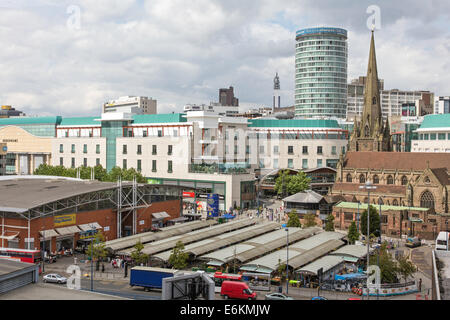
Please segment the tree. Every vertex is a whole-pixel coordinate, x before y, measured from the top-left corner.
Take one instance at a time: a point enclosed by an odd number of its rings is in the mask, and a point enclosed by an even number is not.
[[[278,259],[277,269],[276,270],[278,274],[280,277],[280,281],[283,282],[287,279],[286,264],[282,264],[281,261],[281,259]]]
[[[325,231],[332,231],[336,230],[334,228],[334,219],[335,219],[333,215],[331,214],[329,214],[326,219],[325,227]]]
[[[103,233],[99,230],[91,242],[86,251],[86,255],[94,261],[96,261],[96,271],[100,270],[99,269],[99,263],[107,256],[108,252],[106,248],[105,247],[105,239]]]
[[[186,268],[189,255],[188,253],[184,252],[184,244],[180,241],[178,241],[173,249],[168,261],[170,265],[174,267],[176,269],[182,269]]]
[[[131,252],[131,257],[135,263],[139,265],[147,262],[149,257],[148,254],[143,253],[142,251],[144,247],[140,240],[134,245],[134,249],[136,249]]]
[[[357,239],[358,241],[360,235],[357,229],[355,221],[352,221],[352,222],[349,228],[348,233],[348,239],[350,244],[354,244]]]
[[[290,195],[305,191],[310,189],[310,185],[311,179],[307,177],[307,175],[303,172],[298,172],[296,175],[292,175],[288,181],[287,188],[287,193]]]
[[[280,170],[279,173],[277,180],[276,178],[274,189],[277,194],[278,195],[285,196],[287,192],[287,185],[290,179],[290,177],[289,170]]]
[[[305,222],[305,226],[306,228],[315,226],[317,225],[316,220],[316,215],[312,213],[311,213],[304,215]]]
[[[397,259],[398,267],[398,272],[405,281],[406,284],[407,279],[411,276],[417,271],[416,268],[413,263],[404,256],[400,255]]]
[[[288,218],[287,227],[296,227],[301,228],[301,223],[299,219],[298,215],[295,209],[291,211],[290,211],[288,215]]]
[[[385,241],[380,247],[378,251],[374,255],[370,256],[369,263],[371,265],[379,265],[381,273],[381,283],[397,283],[398,281],[397,272],[398,274],[398,268],[397,264],[390,254],[387,249],[387,244]]]
[[[375,237],[380,237],[379,227],[380,229],[380,218],[378,213],[374,206],[370,205],[369,207],[370,212],[369,217],[369,229],[370,227],[369,234],[369,238],[372,233]],[[361,215],[360,224],[361,228],[361,233],[366,236],[367,236],[367,210],[364,210]]]

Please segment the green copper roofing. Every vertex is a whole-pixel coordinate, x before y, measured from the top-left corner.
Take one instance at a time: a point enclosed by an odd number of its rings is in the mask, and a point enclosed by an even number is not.
[[[248,127],[277,127],[288,128],[292,127],[301,128],[333,128],[340,129],[338,122],[335,120],[308,119],[288,119],[290,120],[283,119],[279,120],[275,119],[253,119],[249,121]]]
[[[172,123],[187,122],[187,119],[183,116],[186,114],[180,113],[172,113],[170,114],[162,114],[140,115],[133,115],[133,124],[141,124],[162,123]]]
[[[414,207],[401,206],[385,205],[381,205],[381,209],[382,211],[391,210],[407,210],[422,211],[426,211],[430,210],[428,208]],[[357,209],[358,207],[358,203],[352,202],[342,202],[335,206],[335,207],[339,208],[352,209]],[[359,205],[359,210],[363,210],[367,209],[367,205],[366,203],[362,203],[360,204]],[[378,210],[380,206],[378,205],[380,204],[372,204],[372,206],[376,208]]]
[[[99,119],[101,117],[99,116],[95,117],[77,117],[63,118],[60,124],[62,126],[74,126],[83,125],[101,126],[101,122],[99,121],[95,121],[95,119]]]
[[[54,125],[61,123],[62,117],[60,116],[55,116],[51,117],[24,117],[10,118],[6,118],[0,119],[0,126],[13,125],[24,125],[45,124],[56,124]]]
[[[446,128],[450,127],[450,114],[437,114],[433,115],[426,115],[420,127],[420,129],[431,128]]]

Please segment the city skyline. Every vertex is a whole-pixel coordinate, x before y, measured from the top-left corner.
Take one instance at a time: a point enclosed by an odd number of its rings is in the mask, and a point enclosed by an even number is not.
[[[3,76],[0,82],[0,101],[32,115],[50,115],[59,114],[67,116],[96,115],[105,101],[127,95],[150,96],[158,100],[158,113],[180,112],[185,104],[192,103],[200,104],[218,100],[218,89],[233,86],[243,109],[256,106],[272,106],[273,74],[277,71],[284,86],[281,92],[282,106],[294,105],[295,45],[295,34],[298,29],[319,26],[339,27],[348,30],[348,81],[365,74],[370,34],[367,21],[373,15],[366,10],[373,5],[370,1],[349,2],[338,6],[329,0],[317,4],[311,1],[252,2],[218,1],[193,1],[188,4],[177,1],[110,1],[90,3],[86,1],[54,1],[46,0],[29,5],[22,1],[0,1],[3,36],[1,42],[4,49],[0,54]],[[407,90],[429,90],[437,96],[448,95],[449,65],[447,57],[450,52],[448,25],[449,4],[442,1],[427,3],[412,1],[407,5],[382,1],[376,4],[380,10],[380,28],[376,29],[379,76],[385,80],[385,88]]]

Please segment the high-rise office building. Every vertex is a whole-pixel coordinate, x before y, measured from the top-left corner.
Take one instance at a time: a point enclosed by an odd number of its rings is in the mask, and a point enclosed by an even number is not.
[[[347,46],[347,31],[343,29],[337,28],[319,27],[321,28],[310,28],[297,31],[296,36],[296,60],[295,64],[296,68],[295,89],[295,114],[299,117],[330,117],[345,118],[347,106],[347,64],[348,59]]]
[[[125,96],[117,99],[106,102],[103,106],[103,113],[120,112],[130,113],[137,114],[157,114],[157,101],[151,98],[140,96],[139,97],[133,96]]]
[[[234,89],[231,85],[228,89],[224,88],[219,89],[219,101],[220,105],[225,106],[239,106],[239,99],[234,96]]]
[[[281,108],[281,104],[280,89],[280,80],[277,72],[276,75],[274,79],[274,87],[273,102],[273,106],[272,111],[273,111],[277,108]]]
[[[434,113],[437,114],[450,114],[450,96],[440,96],[435,98],[435,106]]]

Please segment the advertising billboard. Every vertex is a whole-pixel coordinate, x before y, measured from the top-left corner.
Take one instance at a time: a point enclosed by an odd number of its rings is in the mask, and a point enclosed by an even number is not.
[[[207,216],[210,217],[218,217],[219,213],[219,195],[217,194],[208,194],[207,201]]]

